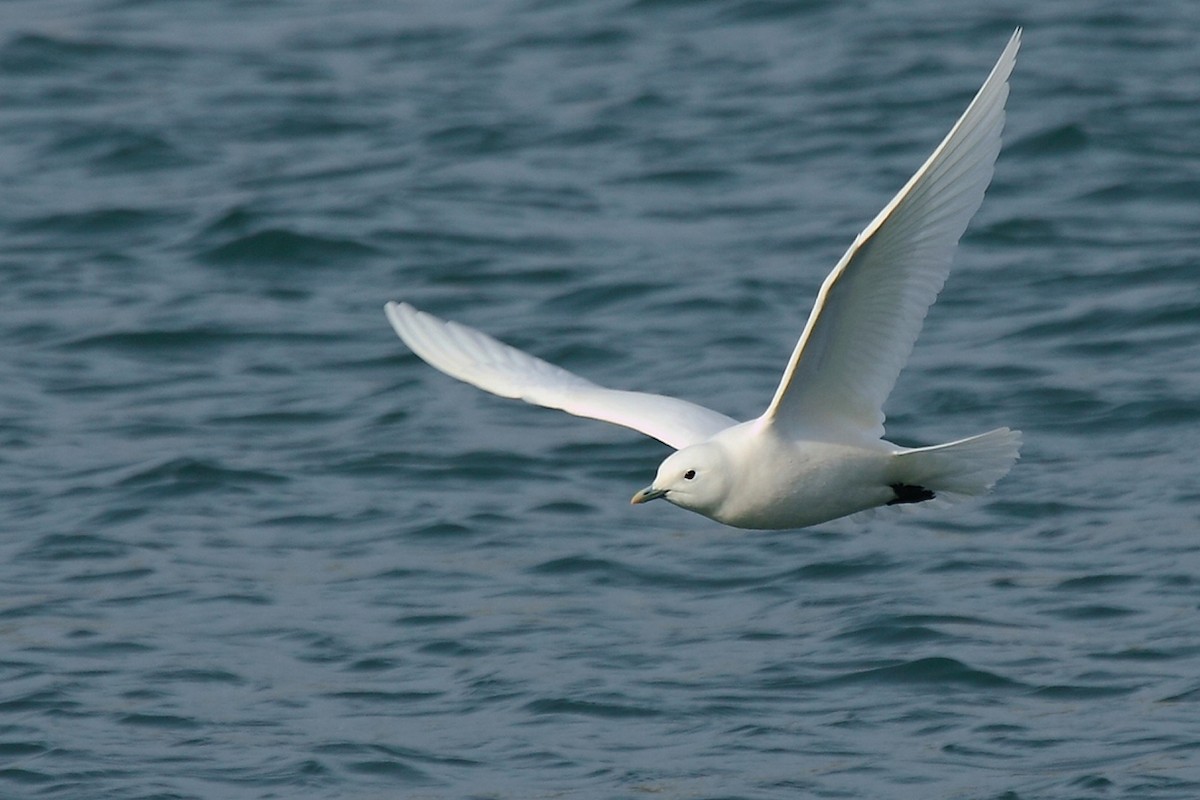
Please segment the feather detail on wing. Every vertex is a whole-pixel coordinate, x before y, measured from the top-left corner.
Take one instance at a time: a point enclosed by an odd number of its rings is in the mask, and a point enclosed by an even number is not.
[[[1009,78],[1022,33],[1017,29],[982,88],[939,146],[917,172],[859,236],[826,279],[774,397],[762,420],[790,431],[834,430],[877,438],[883,435],[882,407],[912,349],[927,312],[942,287],[950,269],[953,252],[968,223],[981,204],[1000,149]]]
[[[737,422],[727,416],[683,400],[659,395],[604,388],[568,371],[502,343],[472,328],[422,312],[405,303],[388,302],[385,307],[388,318],[396,332],[419,357],[446,374],[499,396],[521,399],[532,404],[562,410],[577,416],[601,420],[634,429],[677,449],[704,441]]]

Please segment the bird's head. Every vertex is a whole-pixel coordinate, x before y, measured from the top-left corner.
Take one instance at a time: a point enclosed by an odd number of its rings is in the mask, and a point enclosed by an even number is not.
[[[711,516],[725,498],[732,478],[727,456],[718,444],[707,442],[679,450],[663,461],[652,484],[636,493],[631,501],[634,505],[661,498],[683,508]]]

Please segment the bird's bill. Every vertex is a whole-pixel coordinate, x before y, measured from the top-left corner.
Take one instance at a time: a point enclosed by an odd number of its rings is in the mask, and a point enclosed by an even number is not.
[[[631,500],[631,504],[640,504],[666,496],[666,490],[661,489],[657,489],[652,486],[648,486],[634,494]]]

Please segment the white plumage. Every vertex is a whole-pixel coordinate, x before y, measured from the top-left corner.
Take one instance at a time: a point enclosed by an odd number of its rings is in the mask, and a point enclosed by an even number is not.
[[[1003,428],[963,440],[924,448],[902,448],[883,440],[883,405],[913,347],[926,314],[946,280],[957,243],[983,199],[1000,149],[1009,78],[1021,40],[1018,28],[974,100],[920,169],[862,232],[826,278],[774,396],[763,416],[742,423],[693,403],[664,396],[605,388],[460,324],[442,320],[406,304],[391,302],[385,307],[392,326],[417,355],[444,373],[492,393],[632,428],[678,449],[661,464],[653,484],[634,495],[634,504],[659,497],[735,527],[794,529],[874,507],[982,494],[1004,475],[1018,457],[1020,433]]]

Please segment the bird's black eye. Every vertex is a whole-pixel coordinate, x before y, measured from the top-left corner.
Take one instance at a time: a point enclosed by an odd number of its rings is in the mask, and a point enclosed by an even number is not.
[[[690,469],[685,472],[683,476],[685,480],[690,480],[694,479],[696,475],[696,471],[694,469]]]

